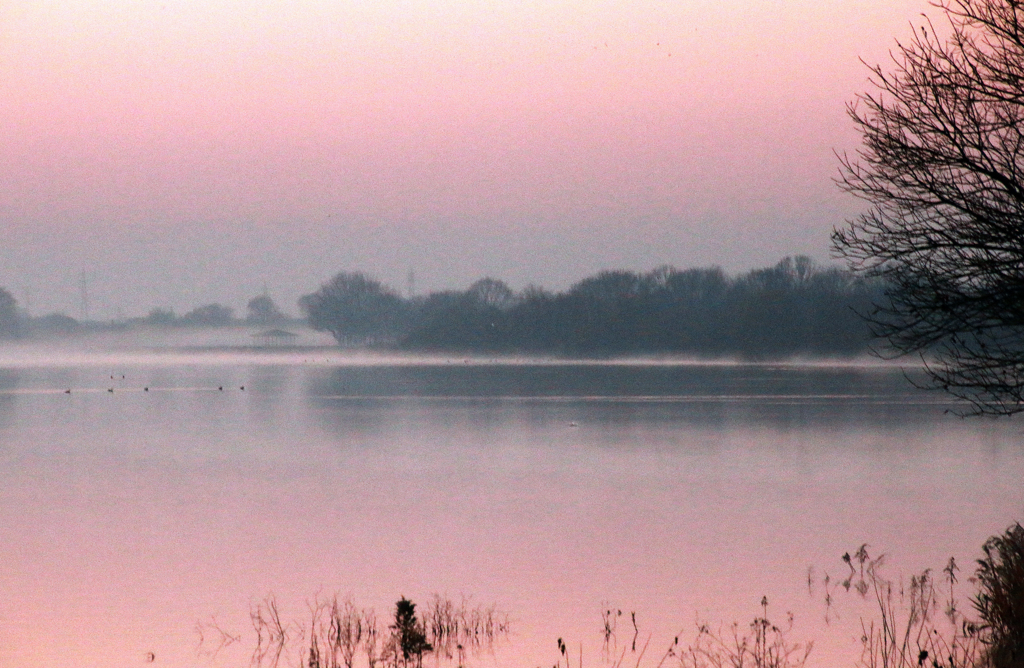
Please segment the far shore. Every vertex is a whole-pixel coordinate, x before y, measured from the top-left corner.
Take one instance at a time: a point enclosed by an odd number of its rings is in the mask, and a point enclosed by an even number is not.
[[[744,359],[732,357],[706,357],[664,354],[593,357],[568,357],[552,355],[438,351],[415,352],[368,346],[340,347],[329,334],[314,331],[303,325],[284,328],[296,335],[294,343],[259,345],[253,339],[263,328],[241,325],[220,327],[170,328],[137,328],[119,331],[87,332],[58,337],[0,341],[0,367],[74,366],[200,364],[253,364],[394,366],[464,364],[480,366],[535,365],[568,366],[781,366],[839,368],[917,369],[922,367],[921,359],[909,357],[891,360],[867,354],[845,357],[819,357],[803,355],[768,359]]]

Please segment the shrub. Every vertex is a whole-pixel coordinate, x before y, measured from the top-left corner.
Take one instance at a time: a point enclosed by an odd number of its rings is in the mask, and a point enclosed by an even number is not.
[[[976,573],[979,589],[974,604],[980,618],[980,629],[988,660],[993,668],[1019,668],[1024,665],[1024,529],[1018,522],[1001,535],[989,538],[983,546],[985,557],[979,560]]]

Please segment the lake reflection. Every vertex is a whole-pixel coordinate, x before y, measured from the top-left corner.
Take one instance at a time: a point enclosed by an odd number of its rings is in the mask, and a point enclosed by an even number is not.
[[[854,614],[824,628],[820,589],[808,595],[807,570],[843,572],[837,556],[866,542],[906,573],[956,557],[965,565],[978,555],[982,540],[1024,516],[1024,453],[1018,421],[964,420],[945,415],[946,398],[912,389],[898,370],[864,367],[738,365],[497,363],[475,360],[185,354],[113,357],[0,368],[0,533],[6,550],[0,583],[0,665],[99,666],[144,664],[152,651],[161,666],[245,665],[252,649],[249,605],[274,592],[287,618],[305,624],[309,599],[338,591],[385,615],[400,595],[424,602],[433,591],[498,605],[512,614],[515,635],[504,649],[476,664],[533,667],[555,663],[559,636],[597,667],[603,604],[638,612],[641,628],[660,649],[679,629],[692,630],[695,618],[749,621],[766,594],[780,620],[789,609],[797,616],[796,636],[816,638],[815,665],[851,665],[856,653]],[[195,624],[212,621],[243,639],[213,656],[197,645]]]
[[[929,422],[948,409],[958,406],[943,395],[919,391],[894,369],[776,365],[596,365],[513,365],[454,364],[390,366],[385,368],[339,367],[309,378],[307,393],[317,405],[343,412],[345,406],[378,407],[385,412],[399,410],[404,403],[440,410],[459,408],[524,413],[613,424],[625,421],[678,421],[694,426],[719,427],[744,424],[776,427],[829,428],[856,424],[901,429]]]

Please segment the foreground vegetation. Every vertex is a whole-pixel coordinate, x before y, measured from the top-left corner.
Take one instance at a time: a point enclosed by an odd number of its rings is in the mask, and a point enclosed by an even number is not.
[[[473,606],[464,599],[459,602],[437,595],[430,599],[422,613],[417,612],[417,605],[403,596],[396,604],[391,618],[381,617],[373,608],[359,608],[351,599],[335,595],[327,599],[317,599],[309,605],[309,617],[305,620],[283,620],[276,600],[272,595],[252,607],[250,616],[255,638],[250,663],[253,668],[276,668],[297,663],[307,668],[351,668],[358,663],[369,668],[420,668],[425,655],[464,666],[469,658],[492,650],[496,643],[507,638],[510,630],[509,617],[494,607]],[[241,637],[227,632],[212,621],[197,624],[200,656],[214,657],[228,646],[241,642]]]
[[[1024,527],[1018,524],[986,541],[971,582],[974,588],[972,612],[964,613],[958,594],[959,568],[951,558],[937,579],[929,569],[905,581],[887,579],[882,572],[886,556],[870,557],[866,545],[842,558],[850,571],[838,582],[824,576],[826,619],[841,591],[871,602],[876,613],[862,620],[862,651],[857,668],[1021,668],[1024,664]],[[420,614],[414,602],[402,597],[387,620],[336,595],[310,604],[308,622],[284,622],[272,597],[255,605],[249,613],[256,638],[250,661],[253,668],[275,668],[293,664],[309,668],[421,668],[426,657],[461,667],[508,639],[511,630],[509,617],[493,607],[472,606],[434,595]],[[608,607],[602,614],[603,649],[601,663],[608,668],[804,668],[813,651],[813,642],[795,643],[789,637],[793,622],[791,614],[783,626],[769,620],[767,598],[761,598],[762,614],[745,626],[736,623],[722,628],[699,622],[689,643],[677,635],[661,653],[650,648],[651,638],[641,642],[635,616]],[[200,653],[213,656],[226,646],[241,641],[213,624],[199,624]],[[585,668],[582,653],[575,657],[563,638],[556,639],[553,668]],[[624,619],[632,638],[619,644],[618,630]]]

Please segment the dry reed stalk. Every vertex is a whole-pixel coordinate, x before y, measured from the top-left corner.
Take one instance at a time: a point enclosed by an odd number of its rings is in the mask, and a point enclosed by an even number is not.
[[[851,558],[849,553],[843,555],[843,560],[850,569],[849,575],[841,584],[846,591],[853,591],[866,600],[870,594],[878,617],[861,621],[861,656],[858,663],[861,668],[982,668],[987,665],[977,625],[960,612],[955,590],[958,568],[952,557],[942,571],[948,590],[948,597],[943,602],[930,568],[910,577],[909,583],[889,580],[881,574],[886,555],[871,558],[863,544]]]

